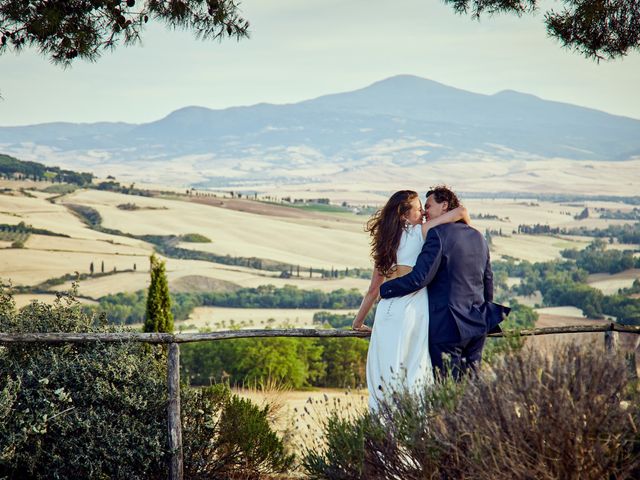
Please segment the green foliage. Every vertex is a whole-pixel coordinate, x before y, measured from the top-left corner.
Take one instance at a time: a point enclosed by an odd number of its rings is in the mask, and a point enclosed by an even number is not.
[[[216,385],[208,387],[186,390],[182,400],[183,410],[182,416],[185,472],[185,478],[194,479],[225,478],[258,478],[261,474],[282,473],[291,467],[294,459],[293,455],[288,454],[282,441],[270,426],[269,419],[272,413],[269,405],[260,408],[247,400],[231,394],[228,388],[222,385]]]
[[[601,213],[600,218],[610,219],[627,220],[640,220],[640,208],[634,208],[629,211],[613,210],[606,209]]]
[[[238,308],[327,308],[331,309],[348,308],[357,308],[361,302],[362,296],[356,289],[347,290],[339,289],[329,293],[318,290],[303,290],[293,286],[286,286],[279,288],[270,285],[253,288],[244,288],[231,292],[176,293],[172,295],[171,310],[175,320],[186,320],[196,306],[220,306]],[[104,313],[111,323],[126,324],[139,323],[144,321],[144,305],[146,297],[144,290],[133,293],[122,293],[104,296],[100,298],[98,307],[86,307],[101,313]]]
[[[597,240],[589,245],[586,249],[579,251],[574,249],[570,250],[563,250],[561,253],[563,257],[575,260],[577,267],[585,270],[590,273],[608,273],[612,274],[636,267],[640,267],[640,260],[636,260],[631,251],[622,251],[613,249],[607,250],[605,241]]]
[[[184,377],[197,385],[207,385],[213,382],[226,381],[233,385],[242,385],[272,381],[298,389],[313,386],[336,387],[362,387],[365,382],[365,369],[368,343],[365,339],[351,338],[308,339],[304,338],[254,338],[252,339],[237,339],[218,342],[187,344],[182,347],[181,364]]]
[[[604,3],[594,0],[564,0],[562,10],[546,10],[544,17],[547,34],[557,40],[563,45],[593,60],[608,60],[623,57],[631,51],[640,49],[640,33],[638,26],[640,19],[640,10],[635,0],[618,0]],[[459,14],[470,14],[476,19],[501,13],[509,13],[519,16],[533,13],[540,8],[540,0],[520,0],[507,2],[500,0],[444,0]]]
[[[78,189],[78,186],[74,184],[53,184],[41,190],[46,193],[50,193],[62,195],[72,193]]]
[[[211,305],[231,307],[256,308],[317,308],[336,309],[357,308],[362,300],[362,294],[356,289],[338,289],[331,292],[324,292],[318,289],[310,290],[299,289],[295,286],[289,285],[279,288],[272,285],[265,285],[254,288],[245,288],[232,292],[213,292],[200,295],[203,305]]]
[[[130,0],[124,1],[96,0],[88,2],[51,2],[47,0],[24,2],[20,0],[3,0],[0,4],[0,23],[2,30],[0,41],[0,54],[10,51],[19,51],[26,46],[34,47],[55,63],[67,66],[76,58],[94,61],[99,57],[102,51],[114,48],[118,44],[130,45],[139,42],[146,23],[150,20],[164,23],[171,29],[177,28],[190,30],[199,38],[212,40],[227,37],[243,38],[248,36],[249,23],[239,16],[237,4],[232,0],[187,0],[164,2],[145,0]]]
[[[631,244],[640,244],[640,221],[633,224],[609,225],[604,229],[590,229],[583,227],[570,231],[571,234],[589,236],[601,238],[617,239],[620,243]]]
[[[64,237],[69,238],[69,236],[65,234],[61,234],[44,229],[35,228],[30,225],[25,224],[22,220],[19,224],[0,224],[0,240],[7,241],[16,241],[24,243],[28,239],[31,234],[35,234]]]
[[[24,246],[24,242],[28,239],[30,235],[28,232],[11,230],[6,229],[4,230],[0,230],[0,240],[2,241],[15,243],[22,245],[18,247],[11,246],[13,248],[21,248]]]
[[[313,324],[327,325],[333,328],[340,328],[351,327],[355,315],[345,314],[340,314],[327,311],[323,311],[317,312],[313,315]],[[374,310],[372,309],[365,318],[365,324],[372,327],[375,314]]]
[[[72,478],[155,479],[166,478],[167,464],[166,364],[160,348],[133,342],[96,343],[54,345],[14,344],[0,349],[0,477],[26,479]],[[258,475],[283,472],[292,465],[293,457],[285,451],[283,442],[269,425],[275,414],[271,406],[259,407],[230,393],[228,388],[220,386],[204,389],[193,389],[184,385],[181,389],[185,478],[258,478]],[[50,332],[84,333],[89,332],[113,332],[115,328],[96,325],[94,317],[86,315],[72,296],[60,296],[53,306],[35,302],[17,313],[11,294],[0,288],[0,331],[7,333]]]
[[[173,332],[174,322],[173,316],[171,310],[171,300],[165,268],[165,262],[158,259],[155,255],[151,255],[150,260],[151,264],[150,273],[151,279],[147,294],[144,332],[156,332],[169,333]]]
[[[68,344],[62,346],[36,345],[10,345],[0,350],[0,408],[3,413],[0,425],[0,477],[32,479],[41,478],[164,478],[166,446],[166,373],[151,351],[140,344],[123,342],[117,343]],[[2,292],[0,322],[0,331],[10,333],[43,332],[105,332],[113,329],[93,325],[93,318],[85,315],[73,299],[58,299],[53,306],[37,303],[31,304],[18,313],[14,312],[11,297]]]
[[[626,324],[640,324],[638,313],[640,309],[640,299],[627,297],[631,292],[623,292],[616,295],[606,296],[599,290],[587,285],[588,272],[577,265],[578,261],[582,267],[588,267],[598,271],[611,268],[616,269],[621,265],[628,265],[629,254],[617,252],[611,256],[601,255],[610,251],[604,250],[602,242],[596,242],[583,253],[572,250],[564,251],[564,256],[572,257],[568,260],[531,263],[524,261],[516,263],[514,260],[493,262],[494,276],[513,276],[522,278],[521,284],[512,289],[513,293],[523,295],[530,295],[540,290],[546,306],[571,305],[581,308],[587,317],[600,318],[606,314],[616,316],[618,322]]]
[[[0,154],[0,173],[7,176],[17,174],[36,180],[48,180],[75,184],[80,186],[91,183],[94,175],[90,173],[80,173],[55,167],[49,167],[39,163],[27,161],[22,161],[8,155]],[[2,19],[6,2],[0,2],[0,19]],[[0,44],[0,55],[4,47]],[[1,24],[5,25],[0,20]]]
[[[180,236],[181,241],[185,242],[200,243],[210,243],[211,241],[209,238],[203,235],[196,233],[189,233]]]
[[[319,340],[319,344],[322,349],[322,362],[324,365],[324,375],[318,378],[313,385],[317,386],[344,388],[351,387],[359,388],[366,385],[366,361],[369,343],[368,340],[357,338],[327,338]]]
[[[136,323],[142,323],[145,319],[147,291],[142,290],[131,293],[119,293],[100,297],[98,306],[89,306],[83,307],[88,311],[100,312],[100,314],[104,315],[108,322],[112,324],[128,325]]]
[[[181,364],[185,377],[197,385],[206,385],[214,381],[227,381],[233,385],[241,385],[259,382],[270,379],[294,388],[309,386],[312,382],[324,375],[324,366],[321,361],[322,350],[314,339],[279,338],[252,338],[250,339],[237,339],[225,341],[183,345]]]
[[[348,214],[352,213],[351,209],[338,205],[334,205],[326,203],[295,203],[288,206],[290,206],[299,209],[313,212],[332,213]]]
[[[316,419],[317,426],[324,437],[325,442],[314,445],[315,448],[305,448],[301,463],[306,473],[313,479],[328,479],[343,480],[363,478],[364,456],[365,432],[370,429],[370,420],[366,414],[359,415],[335,408],[324,418]]]
[[[615,316],[619,323],[627,325],[640,325],[640,299],[636,298],[631,298],[625,295],[619,294],[616,294],[604,297],[603,302],[603,310],[609,314]],[[638,280],[636,280],[634,285],[638,285]]]
[[[65,206],[78,216],[85,224],[92,228],[97,229],[101,226],[102,218],[99,212],[95,209],[91,207],[83,205],[75,204],[65,204]]]
[[[133,211],[138,210],[141,208],[139,206],[134,203],[128,202],[129,203],[118,204],[116,208],[127,211]]]

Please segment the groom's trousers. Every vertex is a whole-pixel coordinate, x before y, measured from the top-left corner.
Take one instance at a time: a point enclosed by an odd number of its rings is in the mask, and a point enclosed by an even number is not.
[[[482,352],[486,339],[486,335],[481,335],[459,342],[432,343],[429,348],[432,364],[434,368],[434,374],[438,377],[442,378],[450,373],[457,382],[465,374],[470,371],[474,373],[479,366],[482,358]]]

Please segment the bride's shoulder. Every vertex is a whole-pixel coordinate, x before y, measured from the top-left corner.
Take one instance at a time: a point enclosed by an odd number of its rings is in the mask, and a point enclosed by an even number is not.
[[[409,235],[414,235],[418,233],[422,232],[423,226],[424,225],[419,223],[419,224],[412,225],[405,229],[405,232]]]

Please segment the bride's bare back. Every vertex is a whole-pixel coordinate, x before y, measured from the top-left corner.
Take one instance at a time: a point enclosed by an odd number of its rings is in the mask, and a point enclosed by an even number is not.
[[[390,273],[386,278],[385,276],[384,282],[398,278],[403,276],[406,275],[411,272],[413,268],[409,266],[403,265],[397,265],[394,271]]]

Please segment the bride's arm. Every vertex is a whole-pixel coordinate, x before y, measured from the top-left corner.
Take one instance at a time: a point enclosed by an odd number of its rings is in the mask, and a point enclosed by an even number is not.
[[[379,296],[379,286],[384,282],[385,276],[381,275],[377,268],[374,268],[370,284],[367,292],[362,301],[352,325],[352,330],[368,331],[372,330],[368,326],[364,325],[364,320],[375,302]]]
[[[422,235],[425,239],[429,229],[442,224],[449,223],[453,223],[462,220],[468,225],[472,222],[466,208],[462,205],[456,208],[422,224]]]

